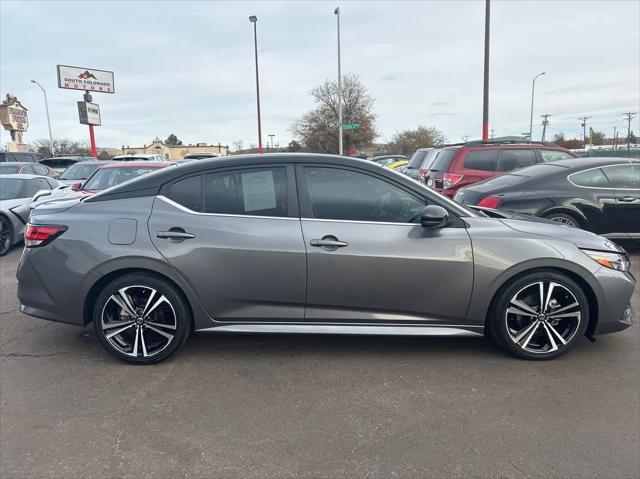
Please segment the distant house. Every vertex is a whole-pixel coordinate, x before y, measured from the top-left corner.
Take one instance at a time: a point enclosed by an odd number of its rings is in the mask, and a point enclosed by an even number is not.
[[[157,154],[161,155],[168,160],[181,160],[186,155],[190,153],[212,153],[220,155],[229,155],[229,146],[219,143],[216,145],[209,145],[205,143],[172,146],[166,144],[157,137],[149,145],[145,145],[138,147],[122,146],[122,154]]]

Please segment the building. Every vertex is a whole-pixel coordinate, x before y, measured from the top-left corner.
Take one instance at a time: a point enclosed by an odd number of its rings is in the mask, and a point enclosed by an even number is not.
[[[143,147],[138,147],[122,146],[121,150],[121,154],[159,154],[168,160],[182,160],[186,154],[193,153],[212,153],[222,155],[229,155],[229,146],[218,143],[217,145],[208,145],[205,143],[172,146],[165,143],[157,137],[148,145],[143,145]]]

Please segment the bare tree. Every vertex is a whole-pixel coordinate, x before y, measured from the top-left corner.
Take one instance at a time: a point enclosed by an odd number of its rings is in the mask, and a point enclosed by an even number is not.
[[[314,98],[315,107],[292,125],[292,131],[305,151],[328,153],[338,153],[338,95],[337,80],[327,80],[312,90],[310,95]],[[343,140],[344,150],[348,152],[351,147],[362,147],[371,144],[378,135],[375,125],[374,100],[356,75],[345,75],[343,81],[343,124],[358,124],[358,129],[343,129]]]
[[[233,142],[234,151],[238,152],[244,149],[244,144],[243,140],[240,139]]]
[[[91,155],[91,149],[86,142],[75,140],[68,138],[58,138],[53,140],[54,147],[56,155]],[[38,139],[29,144],[29,150],[35,152],[39,153],[46,157],[50,157],[53,156],[53,152],[51,152],[50,141],[47,137],[46,138]]]
[[[417,128],[396,132],[393,137],[388,147],[391,153],[407,155],[411,154],[417,150],[417,149],[441,144],[445,141],[444,135],[441,131],[434,127],[418,126]]]

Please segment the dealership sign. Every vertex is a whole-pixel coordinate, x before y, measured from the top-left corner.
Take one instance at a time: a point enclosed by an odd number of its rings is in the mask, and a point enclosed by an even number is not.
[[[8,94],[0,106],[0,122],[5,129],[5,130],[23,132],[27,130],[29,125],[28,118],[27,109],[23,106],[21,104],[14,95]]]
[[[85,91],[111,93],[115,93],[114,80],[114,72],[87,68],[62,65],[57,66],[58,88]]]
[[[101,125],[101,121],[99,105],[92,103],[84,101],[79,101],[78,103],[79,120],[81,124],[99,126]]]

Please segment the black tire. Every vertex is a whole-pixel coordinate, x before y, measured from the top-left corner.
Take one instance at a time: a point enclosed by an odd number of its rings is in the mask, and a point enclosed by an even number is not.
[[[150,274],[142,273],[130,273],[115,279],[105,286],[98,296],[93,309],[93,319],[99,338],[106,349],[117,358],[133,364],[150,364],[159,362],[170,356],[186,342],[191,330],[191,314],[183,296],[173,285],[164,280]],[[143,310],[151,310],[146,315]],[[122,296],[124,290],[126,298]]]
[[[544,218],[570,227],[579,228],[583,228],[582,222],[575,216],[571,214],[558,212],[556,213],[552,212],[544,215]]]
[[[571,278],[563,274],[550,271],[541,271],[527,274],[519,277],[502,287],[498,293],[491,309],[488,320],[490,335],[502,349],[517,357],[532,360],[549,360],[560,356],[569,351],[580,337],[584,336],[589,320],[589,308],[587,296],[579,285]],[[536,301],[543,297],[541,311],[537,311]],[[539,283],[543,283],[543,293],[540,293]],[[548,295],[550,288],[553,294]],[[568,307],[575,302],[576,306]],[[525,313],[521,315],[513,311]],[[537,315],[531,314],[532,309]]]
[[[10,221],[5,217],[0,214],[0,256],[6,255],[10,250],[12,246],[13,236],[13,228]]]

